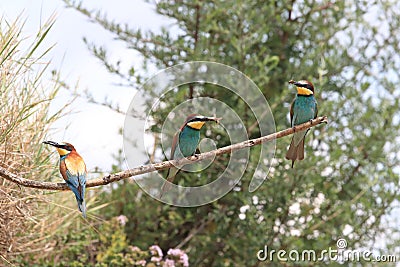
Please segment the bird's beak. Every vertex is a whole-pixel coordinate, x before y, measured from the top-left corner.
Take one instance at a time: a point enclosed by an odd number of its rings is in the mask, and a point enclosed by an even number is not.
[[[218,124],[222,118],[212,117],[205,117],[205,120],[208,121],[214,121]]]
[[[297,82],[293,80],[288,81],[290,82],[288,83],[293,84],[297,86],[301,85]]]
[[[52,141],[44,141],[43,144],[47,144],[55,147],[60,147],[61,145],[56,142]]]

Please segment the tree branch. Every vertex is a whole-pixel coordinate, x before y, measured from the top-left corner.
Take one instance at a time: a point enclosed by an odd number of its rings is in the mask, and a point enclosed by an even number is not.
[[[176,166],[180,166],[193,163],[220,155],[229,153],[238,150],[258,145],[262,143],[267,142],[290,135],[297,131],[305,130],[322,123],[327,123],[328,121],[326,116],[322,117],[318,117],[315,119],[297,126],[280,131],[269,135],[220,148],[215,150],[192,156],[186,158],[178,159],[140,166],[129,170],[107,175],[101,178],[93,179],[87,181],[86,187],[92,187],[104,185],[124,179],[143,174],[166,169]],[[54,190],[69,190],[69,189],[66,183],[43,182],[39,181],[26,179],[15,174],[0,166],[0,177],[17,184],[21,186],[41,189]]]

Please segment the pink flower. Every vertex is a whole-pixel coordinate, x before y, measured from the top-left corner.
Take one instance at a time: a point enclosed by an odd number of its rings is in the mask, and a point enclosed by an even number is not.
[[[182,263],[184,267],[188,267],[189,266],[189,262],[188,257],[186,253],[183,253],[180,257],[180,263]]]
[[[154,245],[149,248],[149,249],[152,255],[156,255],[162,257],[163,257],[163,253],[161,249],[158,245]]]
[[[139,260],[141,261],[137,261],[136,264],[143,266],[147,265],[146,264],[146,260]]]
[[[162,260],[163,254],[163,253],[160,247],[156,245],[154,245],[149,248],[149,249],[151,253],[152,256],[151,259],[152,262],[160,262]]]
[[[167,253],[170,257],[171,258],[175,259],[178,263],[181,263],[184,267],[188,267],[189,265],[188,257],[186,253],[183,251],[179,249],[169,249]]]
[[[121,215],[116,217],[118,222],[123,226],[125,226],[126,222],[127,224],[128,219],[125,215]]]
[[[175,261],[170,259],[166,259],[164,262],[163,267],[175,267]]]
[[[141,251],[140,248],[139,248],[136,246],[131,246],[132,253],[133,252],[140,252]]]
[[[168,250],[167,254],[171,256],[179,257],[183,251],[179,249],[172,249],[172,248]]]

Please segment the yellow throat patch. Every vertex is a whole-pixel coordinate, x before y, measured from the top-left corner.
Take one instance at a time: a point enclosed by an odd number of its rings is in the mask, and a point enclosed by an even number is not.
[[[200,130],[205,123],[204,121],[195,121],[187,123],[188,126],[195,129]]]
[[[56,148],[60,156],[64,156],[70,153],[70,151],[60,148]]]
[[[302,87],[297,87],[297,91],[298,95],[305,95],[309,96],[307,95],[312,95],[313,93],[312,91],[306,88]]]

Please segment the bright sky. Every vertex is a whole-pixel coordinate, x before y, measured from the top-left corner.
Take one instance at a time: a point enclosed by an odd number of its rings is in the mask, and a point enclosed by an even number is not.
[[[44,47],[56,45],[46,59],[52,60],[49,71],[54,69],[59,70],[63,79],[73,86],[79,81],[79,91],[88,89],[98,101],[102,102],[106,98],[119,104],[122,110],[126,110],[136,91],[132,88],[125,88],[115,85],[118,81],[115,76],[110,75],[102,66],[89,52],[82,40],[83,36],[99,45],[103,45],[108,49],[110,57],[114,60],[122,59],[127,66],[133,63],[138,66],[139,59],[120,42],[113,41],[111,35],[99,26],[92,23],[84,16],[72,9],[67,9],[62,1],[0,0],[0,15],[9,21],[14,21],[20,14],[26,21],[23,37],[33,37],[40,27],[52,14],[56,14],[56,22],[49,35],[45,40]],[[116,153],[122,146],[122,136],[118,135],[118,129],[123,126],[124,116],[116,113],[107,108],[88,103],[83,99],[78,99],[73,106],[73,114],[65,117],[53,125],[53,129],[48,138],[57,141],[66,141],[74,144],[78,151],[84,158],[89,170],[93,170],[97,166],[108,172],[113,161],[111,154]],[[120,22],[127,23],[133,28],[157,30],[162,26],[167,26],[171,23],[155,13],[153,5],[140,1],[108,0],[99,0],[95,1],[83,1],[83,5],[89,9],[99,9],[107,13],[110,18]],[[55,111],[71,98],[70,94],[62,91],[52,106]]]

